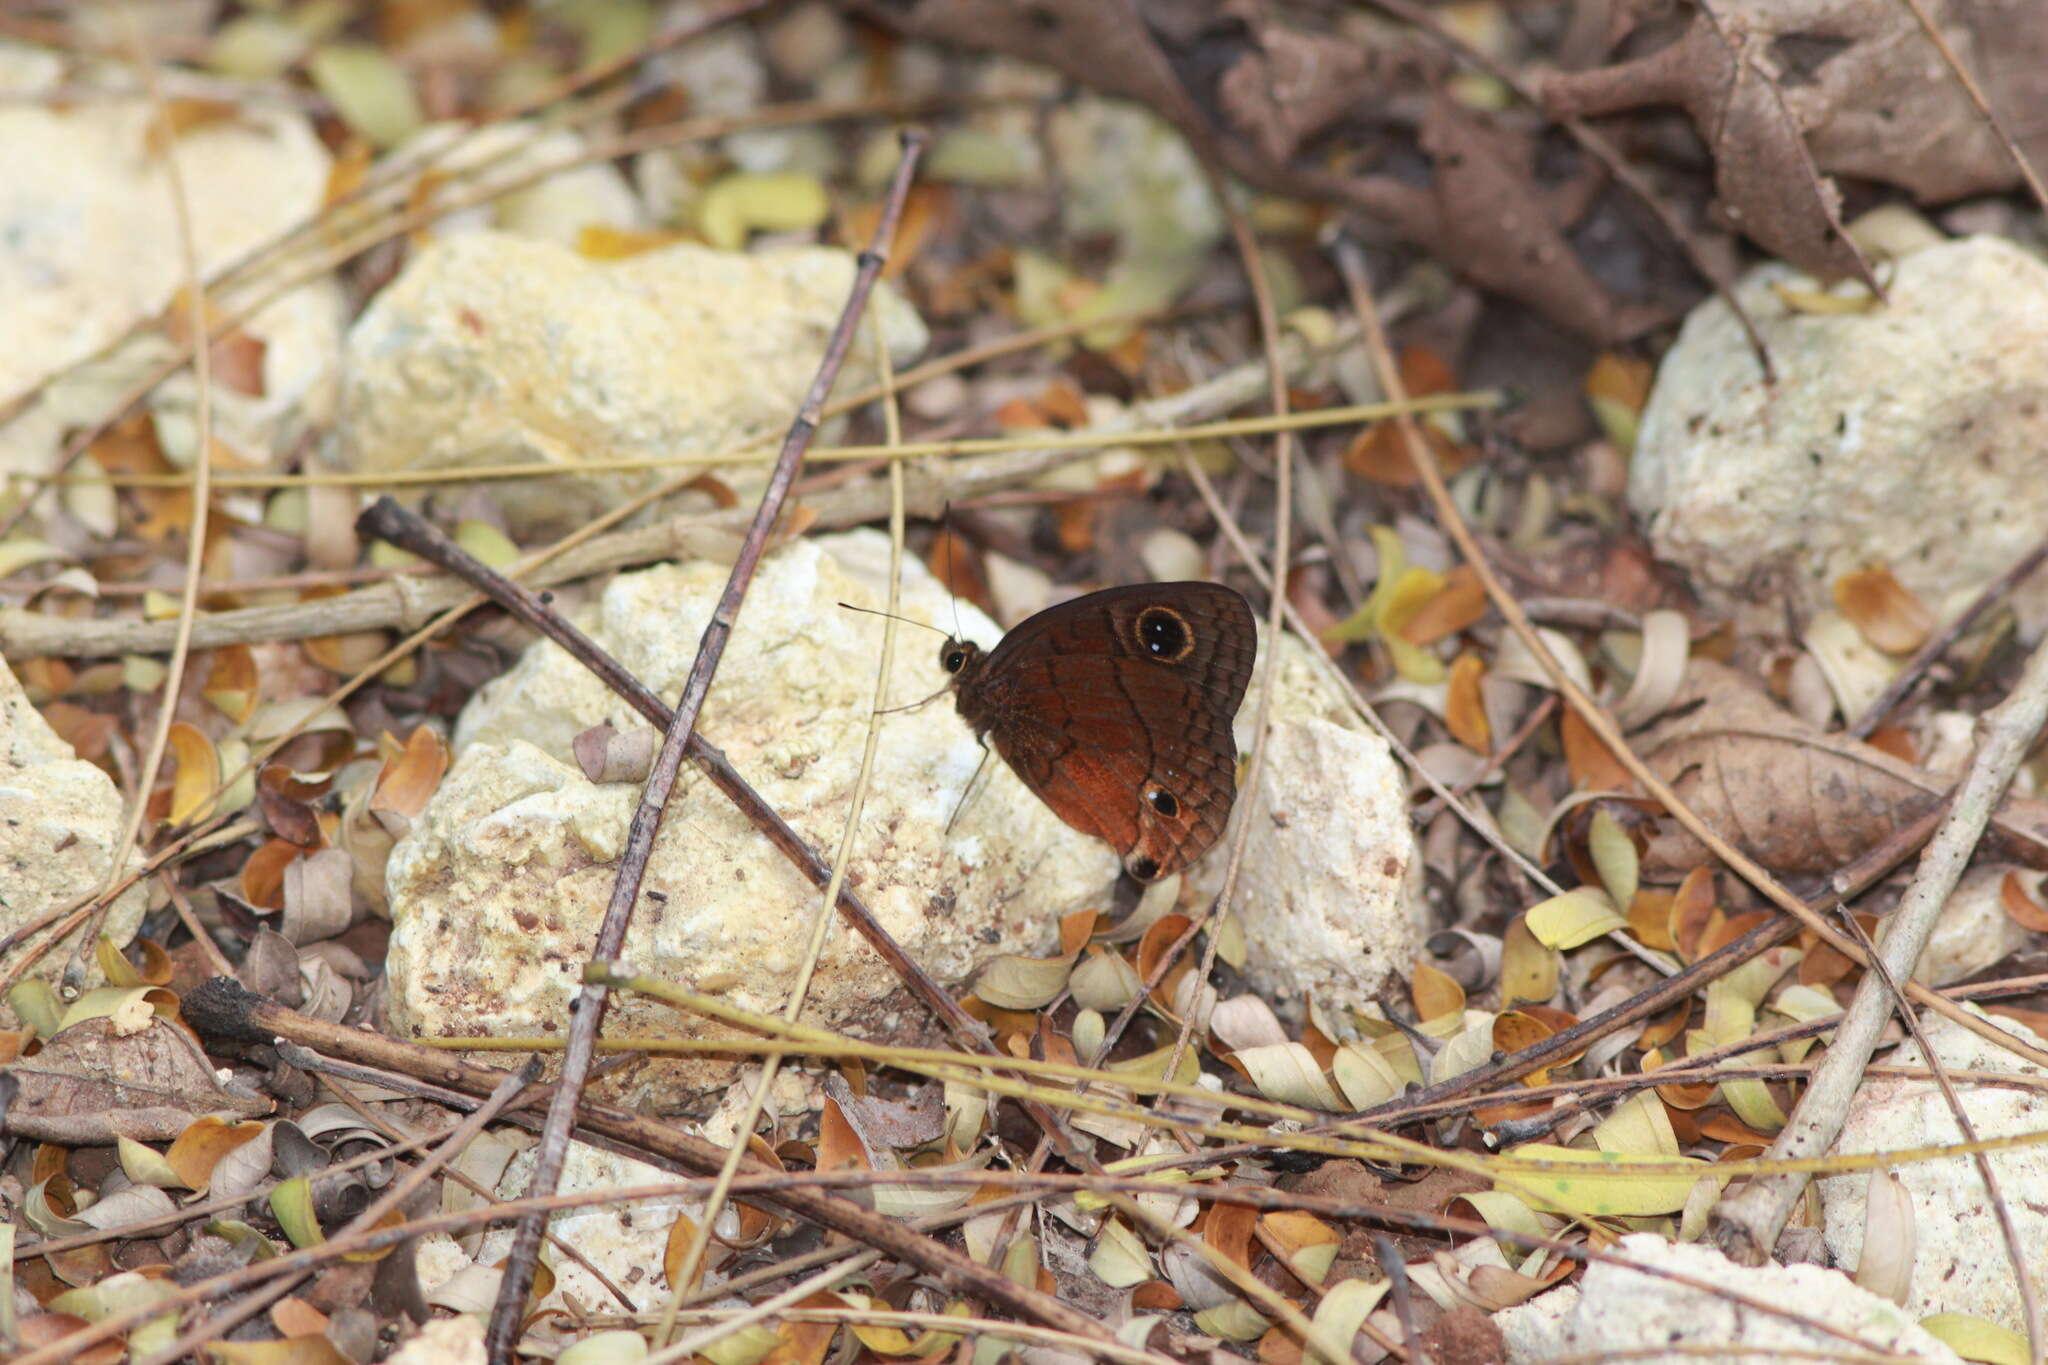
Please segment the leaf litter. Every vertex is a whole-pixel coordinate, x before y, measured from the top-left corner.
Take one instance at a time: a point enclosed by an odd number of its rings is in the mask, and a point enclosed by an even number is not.
[[[1708,1053],[1736,1066],[1761,1031],[1826,1023],[1859,979],[1851,960],[1811,939],[1771,947],[1691,995],[1439,1116],[1393,1128],[1409,1098],[1569,1032],[1655,975],[1615,935],[1685,967],[1761,921],[1744,888],[1665,822],[1569,710],[1547,709],[1550,680],[1419,521],[1410,455],[1389,423],[1306,437],[1323,528],[1288,590],[1323,613],[1322,643],[1409,739],[1462,746],[1468,788],[1520,852],[1573,883],[1546,897],[1449,818],[1431,856],[1461,927],[1499,944],[1450,971],[1424,955],[1386,1002],[1271,1002],[1195,971],[1204,926],[1185,902],[1141,925],[1088,911],[1058,925],[1058,953],[983,963],[966,1003],[1018,1078],[960,1053],[937,1061],[886,1038],[760,1037],[735,1053],[804,1052],[811,1102],[774,1114],[748,1146],[780,1182],[826,1181],[1024,1287],[1092,1306],[1135,1351],[1239,1349],[1286,1362],[1330,1340],[1400,1346],[1418,1309],[1397,1310],[1368,1228],[1388,1227],[1432,1341],[1495,1349],[1491,1313],[1563,1280],[1627,1229],[1695,1235],[1711,1194],[1787,1120],[1814,1037],[1762,1044],[1776,1074],[1653,1080]],[[338,1087],[277,1049],[194,1034],[180,1008],[223,950],[245,984],[317,1021],[374,1029],[388,926],[382,867],[448,772],[453,713],[511,646],[500,621],[427,643],[338,704],[329,689],[380,658],[391,634],[327,611],[364,572],[331,491],[214,492],[204,558],[208,611],[290,602],[300,625],[207,650],[177,698],[154,696],[161,668],[94,635],[96,623],[151,612],[196,512],[157,422],[82,415],[77,453],[104,475],[144,476],[98,506],[81,483],[50,513],[10,489],[0,590],[74,627],[71,648],[8,659],[34,706],[79,757],[129,784],[150,723],[169,704],[169,761],[145,809],[151,911],[133,944],[92,944],[104,985],[79,995],[10,958],[5,1199],[22,1218],[12,1246],[10,1345],[88,1359],[148,1355],[200,1320],[172,1289],[326,1243],[406,1160],[389,1144],[454,1126],[434,1093]],[[1049,64],[1078,85],[1137,101],[1242,181],[1299,305],[1332,307],[1314,229],[1335,212],[1365,208],[1409,245],[1407,387],[1456,394],[1485,315],[1533,314],[1580,373],[1586,424],[1627,456],[1652,357],[1626,344],[1676,317],[1682,268],[1616,273],[1580,243],[1628,220],[1621,193],[1591,161],[1564,173],[1545,125],[1451,64],[1428,32],[1253,13],[1140,21],[1122,6],[1051,4],[1030,24],[1008,7],[955,0],[899,8],[862,34],[880,81],[925,58],[898,35],[935,39],[963,82],[982,50]],[[1426,429],[1476,524],[1558,604],[1551,650],[1632,727],[1631,742],[1690,805],[1774,873],[1825,876],[1927,810],[1954,779],[1916,760],[1930,718],[1908,709],[1886,744],[1857,744],[1830,726],[1940,620],[1878,563],[1836,584],[1842,628],[1811,647],[1833,699],[1816,724],[1786,668],[1737,672],[1738,647],[1648,575],[1595,453],[1512,449],[1486,418]],[[1906,7],[1757,2],[1702,8],[1663,32],[1629,6],[1587,68],[1543,80],[1544,114],[1616,118],[1676,105],[1696,128],[1724,254],[1744,240],[1819,275],[1877,279],[1844,225],[1838,176],[1887,183],[1928,203],[2013,187],[2010,160],[1958,90],[1901,55],[1920,32]],[[1069,336],[987,361],[953,396],[998,431],[1083,430],[1140,391],[1177,388],[1255,344],[1213,231],[1047,230],[1073,189],[1014,174],[919,188],[888,267],[956,351],[1014,324],[1066,327]],[[338,165],[320,235],[361,232],[335,253],[365,296],[396,269],[427,201],[482,174],[455,158],[390,199],[367,192],[429,116],[468,115],[659,38],[649,6],[597,16],[518,12],[480,64],[452,36],[485,16],[468,5],[400,4],[353,26],[310,6],[254,7],[214,31],[153,33],[182,59],[267,80],[318,110]],[[1012,618],[1027,591],[1143,576],[1139,545],[1206,547],[1218,534],[1170,472],[1128,452],[1079,463],[1013,507],[987,486],[923,546],[935,572]],[[709,1359],[946,1358],[989,1305],[911,1261],[887,1258],[704,1350]],[[659,229],[584,228],[578,249],[595,261],[695,238],[736,247],[767,234],[862,242],[879,212],[852,137],[805,170],[691,165],[690,205]],[[224,1361],[370,1360],[379,1328],[428,1311],[410,1238],[387,1293],[339,1257],[209,1354]],[[825,1256],[815,1229],[768,1199],[739,1199],[716,1220],[680,1328],[722,1293],[764,1297]],[[497,1127],[454,1161],[485,1193],[441,1189],[467,1268],[431,1301],[482,1312],[497,1277],[481,1234],[521,1144]],[[1934,20],[2008,108],[2039,108],[2038,25],[1933,4]],[[653,1325],[601,1302],[558,1300],[526,1325],[540,1354],[640,1358]],[[1064,1163],[1030,1165],[1015,1096],[1060,1109],[1138,1202],[1115,1210]],[[219,289],[205,303],[214,383],[263,398],[271,348]],[[1208,442],[1238,516],[1271,522],[1262,451]],[[964,141],[1030,163],[1029,145],[972,100],[940,101],[936,115]],[[238,117],[236,97],[173,99],[160,133],[176,147]],[[1945,705],[1979,706],[2010,668],[1996,645],[1937,684]],[[494,565],[521,552],[482,488],[456,538]],[[2000,855],[2040,866],[2041,812],[2015,797],[1998,814]],[[578,741],[593,771],[615,781],[645,771],[634,730]],[[1514,62],[1538,61],[1540,41],[1485,5],[1462,20]],[[1308,409],[1365,399],[1330,365],[1293,378]],[[1942,1337],[1981,1360],[2013,1350],[1989,1323],[1942,1321]],[[2017,870],[2001,886],[2003,912],[2031,933],[2048,918]],[[135,327],[190,352],[190,309],[174,300]],[[662,1268],[674,1275],[697,1224],[676,1214]],[[1895,1296],[1906,1268],[1869,1258],[1858,1275]],[[1910,1236],[1898,1199],[1872,1207],[1890,1245]],[[1510,1154],[1542,1165],[1490,1165],[1496,1131]],[[1674,160],[1664,192],[1698,195]],[[233,285],[277,280],[261,259]]]

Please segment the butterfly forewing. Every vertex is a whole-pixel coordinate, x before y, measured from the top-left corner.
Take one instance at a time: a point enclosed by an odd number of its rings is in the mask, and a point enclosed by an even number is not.
[[[1256,638],[1250,610],[1241,595],[1219,585],[1197,582],[1143,585],[1095,593],[1032,616],[959,675],[959,709],[1031,789],[1071,826],[1108,841],[1141,879],[1162,877],[1187,865],[1220,837],[1235,795],[1235,748],[1230,725],[1250,679]]]

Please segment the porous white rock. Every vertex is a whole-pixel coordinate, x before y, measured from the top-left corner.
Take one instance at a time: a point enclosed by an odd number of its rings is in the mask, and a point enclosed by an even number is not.
[[[123,801],[112,780],[96,766],[80,759],[34,708],[13,673],[0,663],[0,886],[0,940],[41,922],[51,913],[97,891],[106,879],[123,826]],[[133,938],[147,905],[144,891],[136,885],[115,899],[102,930],[123,946]],[[41,956],[28,973],[54,982],[68,963],[76,932]]]
[[[2002,238],[1977,237],[1934,246],[1901,259],[1887,280],[1888,303],[1864,312],[1795,312],[1773,287],[1813,291],[1819,286],[1780,263],[1751,270],[1736,290],[1768,346],[1778,379],[1769,384],[1733,313],[1717,298],[1696,307],[1662,363],[1642,421],[1631,470],[1630,500],[1660,557],[1683,566],[1708,602],[1750,629],[1784,631],[1788,602],[1799,623],[1831,603],[1834,579],[1878,561],[1941,612],[1951,612],[2030,548],[2048,525],[2048,480],[2041,477],[2041,451],[2048,446],[2048,265]],[[2010,598],[2031,632],[2048,622],[2048,578],[2037,575]]]
[[[2039,900],[2043,875],[2011,864],[1991,864],[1970,869],[1964,876],[1943,907],[1913,973],[1915,979],[1936,986],[1945,986],[1965,979],[1996,964],[2031,941],[2032,935],[2005,912],[2002,897],[2005,878],[2012,874],[2028,894]]]
[[[402,1032],[475,1036],[558,1032],[607,901],[638,785],[590,783],[570,758],[573,736],[594,723],[641,724],[609,691],[552,645],[542,644],[477,695],[457,726],[457,761],[387,868],[394,926],[387,963],[390,1023]],[[959,983],[993,953],[1050,951],[1058,917],[1080,908],[1107,908],[1119,864],[1107,846],[1068,829],[1001,762],[992,760],[948,834],[945,828],[984,753],[945,695],[918,712],[885,716],[850,883],[902,946],[942,982]],[[766,557],[753,584],[706,706],[700,731],[815,848],[836,848],[864,744],[884,623],[836,604],[884,605],[886,538],[859,532],[787,545]],[[760,1013],[778,1013],[797,971],[821,896],[696,769],[686,765],[661,827],[623,960]],[[727,569],[703,562],[618,576],[580,623],[661,697],[676,697]],[[896,1011],[919,1011],[878,956],[836,916],[805,1006],[805,1022],[867,1034],[886,1032]],[[727,1080],[732,1064],[718,1059],[659,1062],[632,1077],[638,1099],[667,1104]],[[936,634],[901,628],[889,704],[912,702],[944,687]],[[732,1032],[621,992],[609,1016],[611,1033],[732,1036]],[[909,618],[954,629],[955,605],[911,558],[899,610]],[[994,625],[962,604],[959,628],[992,643]]]
[[[342,461],[357,470],[448,469],[538,461],[568,469],[598,461],[709,456],[786,428],[812,378],[853,279],[853,258],[837,249],[802,248],[745,254],[679,244],[616,261],[593,261],[553,243],[479,231],[439,242],[420,253],[365,311],[349,334],[339,447]],[[567,475],[495,484],[494,494],[517,527],[538,531],[575,526],[673,472],[673,468],[644,473]],[[895,363],[909,363],[928,339],[916,312],[885,285],[869,299],[865,328],[878,321]],[[849,393],[873,379],[872,345],[852,346],[838,389]],[[728,483],[758,483],[756,463],[722,470]]]
[[[61,386],[48,383],[119,339],[138,321],[162,310],[187,281],[188,268],[176,230],[167,161],[152,142],[155,115],[148,99],[114,93],[61,101],[49,93],[73,76],[59,55],[12,46],[0,48],[0,255],[0,407],[29,394],[34,400],[0,428],[0,468],[42,473],[54,457],[65,426],[94,420],[170,352],[162,338],[139,338]],[[203,275],[221,268],[319,212],[332,161],[306,118],[279,106],[248,101],[226,117],[187,128],[172,143],[189,215],[194,256]],[[240,457],[260,460],[290,443],[304,427],[290,412],[331,396],[340,343],[341,302],[333,282],[322,278],[274,301],[241,330],[266,344],[264,394],[252,397],[217,384],[219,436]],[[173,413],[190,406],[189,382],[158,395],[158,407]],[[212,301],[231,308],[245,296],[216,297]],[[139,232],[142,221],[161,230]]]
[[[1290,635],[1282,643],[1263,777],[1256,801],[1241,794],[1220,849],[1197,867],[1194,880],[1206,896],[1220,891],[1228,848],[1240,823],[1249,823],[1245,863],[1233,904],[1242,919],[1246,956],[1243,971],[1256,990],[1279,1009],[1300,1005],[1309,994],[1334,1009],[1359,1008],[1372,1001],[1389,978],[1406,970],[1418,951],[1421,859],[1408,815],[1407,780],[1385,741],[1363,725],[1321,677],[1304,647]],[[1265,661],[1263,648],[1252,690],[1237,716],[1239,753],[1250,752]]]
[[[1939,1312],[1967,1313],[2021,1331],[2024,1321],[2013,1267],[1973,1159],[1958,1157],[1898,1164],[1894,1171],[1912,1207],[1917,1248],[1905,1310],[1916,1318]],[[1887,1152],[1961,1142],[1963,1138],[1935,1081],[1874,1076],[1859,1089],[1834,1150],[1843,1153]],[[2048,1262],[2048,1155],[2037,1145],[1991,1153],[1991,1167],[2018,1234],[2022,1254],[2038,1286],[2041,1267]],[[2037,1091],[1955,1081],[1957,1092],[1978,1136],[1986,1139],[2039,1132],[2048,1127],[2048,1101]],[[1828,1248],[1840,1264],[1854,1268],[1862,1259],[1869,1172],[1853,1172],[1819,1181]],[[1936,1056],[1950,1071],[1998,1071],[2041,1077],[2047,1073],[1950,1022],[1927,1015],[1922,1024]],[[1921,1048],[1909,1040],[1888,1059],[1903,1066],[1925,1066]],[[2023,1025],[1998,1017],[1998,1025],[2038,1047],[2043,1041]]]
[[[1565,1284],[1519,1304],[1495,1312],[1491,1318],[1501,1332],[1510,1365],[1538,1365],[1562,1353],[1557,1343],[1565,1322],[1579,1302],[1580,1292],[1576,1284]]]
[[[1741,1267],[1707,1246],[1674,1243],[1649,1232],[1622,1237],[1612,1255],[1640,1265],[1689,1277],[1694,1285],[1641,1273],[1605,1259],[1588,1266],[1576,1302],[1560,1317],[1519,1308],[1522,1319],[1508,1336],[1511,1362],[1529,1362],[1615,1351],[1645,1365],[1700,1365],[1701,1361],[1738,1362],[1773,1359],[1772,1352],[1816,1352],[1828,1357],[1845,1351],[1886,1352],[1949,1365],[1960,1365],[1960,1357],[1923,1329],[1909,1312],[1861,1288],[1840,1271],[1809,1264]],[[1760,1303],[1850,1334],[1848,1339],[1750,1304]]]

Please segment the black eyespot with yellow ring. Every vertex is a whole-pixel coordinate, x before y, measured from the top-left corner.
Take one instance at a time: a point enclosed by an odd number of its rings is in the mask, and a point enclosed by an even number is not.
[[[1194,646],[1194,634],[1188,622],[1178,611],[1155,604],[1140,611],[1134,623],[1135,640],[1141,653],[1152,660],[1164,663],[1176,663],[1188,657]]]

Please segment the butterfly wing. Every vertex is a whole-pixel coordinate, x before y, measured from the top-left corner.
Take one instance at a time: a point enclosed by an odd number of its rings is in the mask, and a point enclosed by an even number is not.
[[[1248,685],[1257,643],[1252,614],[1242,595],[1216,584],[1191,582],[1111,588],[1041,612],[1007,635],[988,656],[960,702],[961,710],[1028,786],[1071,826],[1111,843],[1133,874],[1148,881],[1182,869],[1220,838],[1235,797],[1235,749],[1231,723]]]

